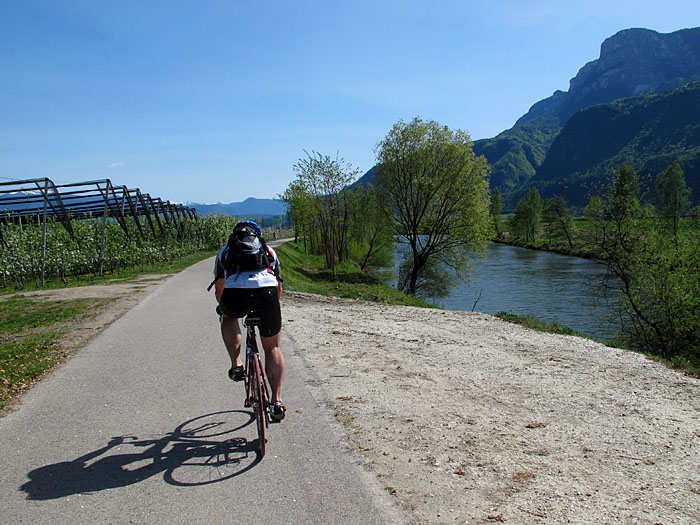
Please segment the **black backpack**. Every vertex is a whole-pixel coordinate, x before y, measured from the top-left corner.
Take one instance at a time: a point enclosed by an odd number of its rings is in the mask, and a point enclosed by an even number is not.
[[[228,249],[225,255],[224,267],[226,271],[226,275],[230,275],[242,271],[259,271],[270,267],[274,261],[263,238],[252,226],[244,225],[240,225],[235,228],[228,240]]]

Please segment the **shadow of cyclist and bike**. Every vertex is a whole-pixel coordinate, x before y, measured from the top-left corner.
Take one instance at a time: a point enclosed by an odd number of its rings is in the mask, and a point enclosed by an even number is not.
[[[113,437],[102,447],[69,461],[55,463],[37,468],[28,473],[29,481],[20,487],[27,495],[27,499],[46,500],[130,485],[162,473],[165,482],[177,486],[195,486],[221,482],[244,473],[260,463],[257,442],[235,435],[255,420],[251,412],[240,410],[217,412],[196,417],[177,426],[175,430],[154,438],[142,439],[135,436],[125,436]]]

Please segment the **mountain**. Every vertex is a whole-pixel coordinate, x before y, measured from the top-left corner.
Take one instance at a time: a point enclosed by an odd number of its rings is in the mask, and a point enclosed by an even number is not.
[[[571,205],[581,208],[586,205],[590,194],[602,194],[602,188],[610,184],[618,166],[622,163],[630,164],[638,173],[640,180],[653,197],[653,184],[657,175],[677,160],[684,171],[687,184],[692,189],[691,198],[695,204],[700,196],[700,80],[666,93],[618,100],[612,103],[594,106],[578,112],[569,119],[553,142],[544,160],[534,176],[528,181],[528,185],[538,188],[542,197],[547,198],[560,194],[562,177],[566,178],[566,198]],[[519,199],[527,189],[523,187],[514,194]]]
[[[528,112],[516,122],[516,126],[544,118],[555,117],[562,126],[577,110],[618,99],[668,91],[700,78],[700,27],[663,34],[647,29],[626,29],[605,40],[601,46],[600,57],[581,68],[575,78],[570,81],[569,92],[556,91],[552,96],[533,105]]]
[[[349,186],[349,190],[354,190],[359,186],[364,187],[367,183],[376,184],[375,180],[377,169],[376,165],[368,170],[365,174],[356,181]]]
[[[274,199],[258,199],[250,197],[242,202],[231,203],[227,204],[220,203],[214,204],[188,203],[188,206],[195,208],[199,215],[207,215],[212,214],[227,215],[245,218],[255,218],[286,214],[286,208],[282,202]]]
[[[511,195],[528,182],[542,163],[553,140],[560,128],[552,119],[541,119],[537,122],[527,123],[512,128],[491,139],[475,141],[473,148],[476,155],[482,155],[486,157],[491,167],[491,188],[500,188],[504,197]]]
[[[538,102],[509,129],[493,138],[474,141],[474,151],[479,155],[485,155],[492,167],[491,186],[501,188],[505,209],[514,207],[521,190],[538,171],[555,139],[568,120],[579,111],[595,105],[608,103],[621,98],[663,93],[700,79],[700,27],[664,34],[646,29],[629,29],[621,31],[603,42],[599,58],[583,66],[571,81],[568,92],[557,91],[550,97]]]

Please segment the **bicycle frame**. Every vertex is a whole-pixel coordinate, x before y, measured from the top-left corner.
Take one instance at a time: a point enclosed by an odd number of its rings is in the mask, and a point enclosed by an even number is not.
[[[252,407],[258,431],[260,453],[261,457],[265,455],[266,430],[270,423],[268,408],[270,404],[270,391],[258,349],[255,327],[259,325],[260,319],[255,313],[250,313],[243,321],[247,329],[246,336],[246,356],[244,370],[244,376],[246,397],[244,405],[247,409]]]

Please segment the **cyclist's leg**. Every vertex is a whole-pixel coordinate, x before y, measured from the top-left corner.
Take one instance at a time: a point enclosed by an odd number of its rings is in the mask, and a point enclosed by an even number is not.
[[[265,366],[266,374],[270,384],[271,392],[271,402],[281,401],[281,395],[282,383],[285,370],[285,364],[284,357],[280,348],[279,342],[280,338],[280,331],[278,333],[270,337],[261,336],[262,345],[265,352]]]
[[[285,361],[279,344],[282,319],[277,287],[267,287],[260,290],[257,298],[261,315],[260,334],[263,348],[265,352],[265,367],[271,390],[271,402],[281,402],[281,394],[282,384],[285,368]]]
[[[242,366],[241,351],[241,345],[242,339],[240,325],[238,319],[223,314],[221,320],[221,334],[229,356],[231,360],[231,368]]]
[[[239,311],[240,297],[240,291],[236,289],[224,289],[219,306],[221,313],[221,334],[229,356],[231,361],[231,369],[242,367],[241,348],[242,340],[240,324],[238,318],[242,317],[245,313]]]

